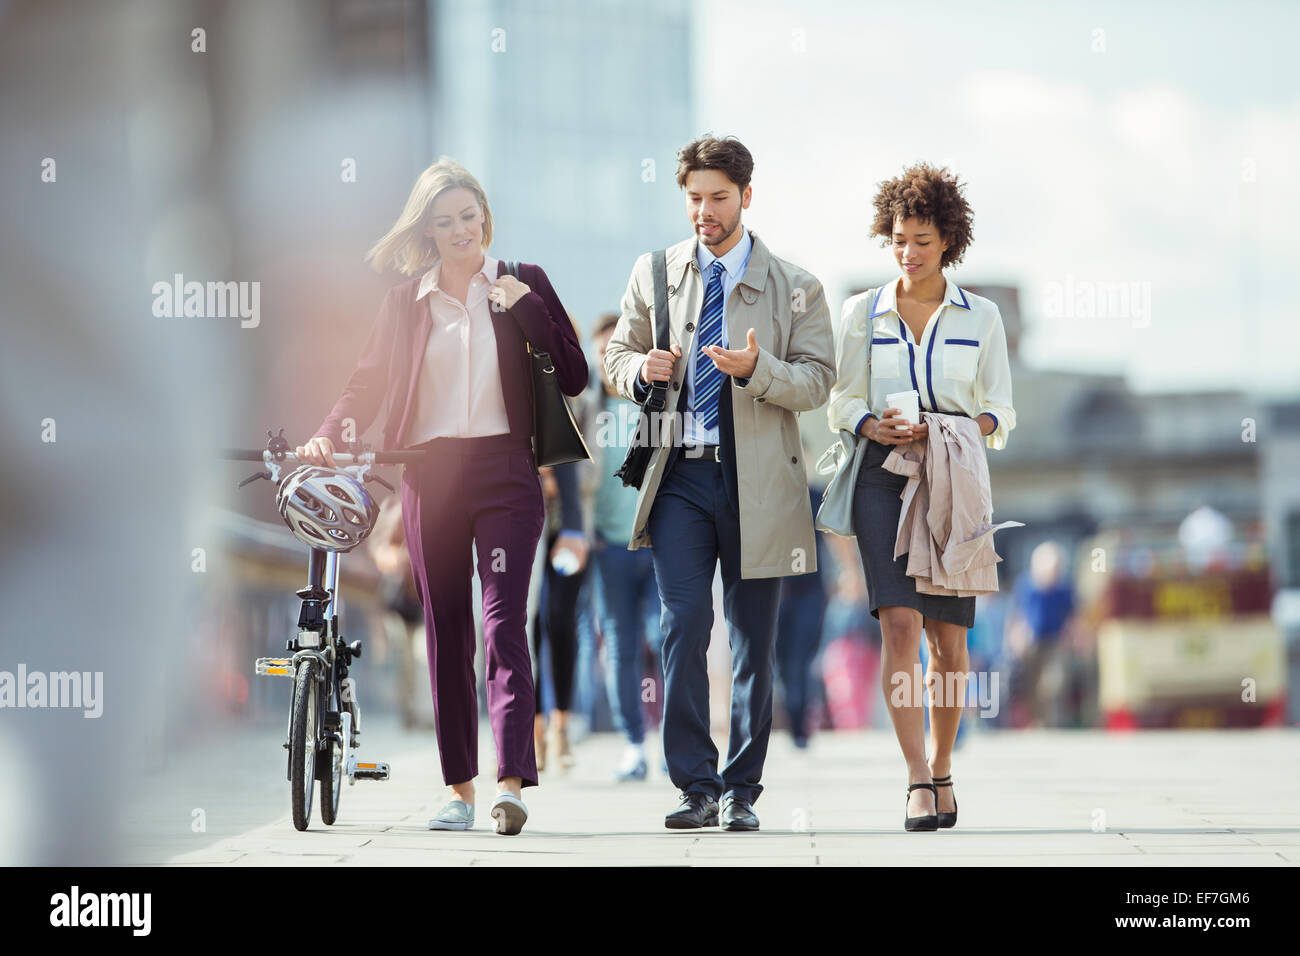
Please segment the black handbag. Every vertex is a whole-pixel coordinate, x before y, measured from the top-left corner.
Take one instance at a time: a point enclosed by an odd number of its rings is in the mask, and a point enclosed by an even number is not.
[[[659,446],[659,427],[667,401],[667,382],[653,382],[642,406],[637,429],[624,461],[614,476],[621,479],[624,486],[640,488],[654,448]],[[652,254],[652,271],[654,290],[655,347],[662,350],[669,349],[669,327],[666,258],[666,250],[658,250]]]
[[[591,459],[591,455],[579,430],[567,400],[556,379],[554,365],[548,352],[535,349],[524,335],[530,360],[532,394],[534,454],[538,468]],[[518,279],[518,262],[506,261],[505,266],[507,274]],[[568,321],[567,316],[560,316],[556,321]]]

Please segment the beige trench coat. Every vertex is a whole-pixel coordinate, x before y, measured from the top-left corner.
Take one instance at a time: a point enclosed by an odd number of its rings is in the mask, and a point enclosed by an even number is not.
[[[744,387],[728,379],[732,397],[741,537],[742,579],[816,572],[815,535],[796,413],[824,405],[835,378],[833,329],[822,286],[811,273],[774,256],[751,229],[753,246],[746,272],[734,288],[725,306],[729,348],[744,348],[749,327],[754,329],[759,352],[756,369]],[[655,448],[640,490],[633,533],[628,550],[653,545],[647,524],[672,444],[680,441],[680,421],[676,413],[686,372],[686,358],[701,347],[694,341],[705,292],[697,258],[697,241],[694,237],[667,248],[670,342],[680,346],[684,358],[676,362],[667,395],[665,446]],[[607,347],[605,361],[610,378],[623,396],[635,402],[633,383],[649,350],[654,347],[653,288],[650,253],[638,257],[622,301],[620,320]]]

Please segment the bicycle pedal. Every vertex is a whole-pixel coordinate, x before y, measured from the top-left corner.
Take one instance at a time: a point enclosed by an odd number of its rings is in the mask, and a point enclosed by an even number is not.
[[[354,775],[356,779],[371,780],[388,780],[390,776],[390,768],[388,762],[376,761],[358,761],[355,765],[355,771]]]
[[[291,658],[267,658],[258,658],[255,663],[255,671],[257,675],[294,677]]]

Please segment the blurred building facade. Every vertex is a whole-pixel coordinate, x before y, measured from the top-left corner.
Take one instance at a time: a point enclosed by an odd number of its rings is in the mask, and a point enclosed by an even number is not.
[[[636,257],[689,235],[683,196],[675,181],[675,150],[693,138],[689,4],[683,0],[646,4],[560,0],[543,4],[521,0],[431,0],[429,40],[433,127],[429,155],[450,154],[476,174],[491,200],[495,221],[494,256],[541,263],[584,336],[596,314],[617,309]],[[556,49],[581,49],[580,56],[555,56]]]

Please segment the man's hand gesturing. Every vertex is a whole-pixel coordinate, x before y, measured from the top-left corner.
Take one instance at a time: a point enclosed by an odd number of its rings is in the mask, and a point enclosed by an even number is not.
[[[718,346],[703,346],[701,350],[705,355],[712,359],[716,368],[724,374],[736,378],[750,378],[756,369],[759,351],[755,336],[754,328],[750,328],[747,333],[747,345],[745,349],[733,350],[725,349]]]

